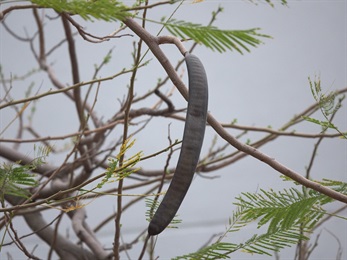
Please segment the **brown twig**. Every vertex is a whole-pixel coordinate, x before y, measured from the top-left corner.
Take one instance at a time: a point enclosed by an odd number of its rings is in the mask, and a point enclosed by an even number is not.
[[[64,29],[66,38],[68,43],[69,54],[71,66],[72,76],[72,80],[73,84],[77,84],[80,83],[79,71],[78,66],[76,50],[68,18],[67,18],[69,15],[65,13],[62,13],[61,16]],[[73,91],[74,95],[74,99],[78,115],[80,122],[81,129],[83,129],[86,125],[85,119],[83,111],[81,96],[80,88],[74,88]]]
[[[160,5],[172,4],[180,0],[173,0],[175,1],[169,0],[168,1],[164,1],[155,3],[150,5],[149,4],[147,5],[132,7],[128,9],[125,10],[129,11],[136,11],[149,9]]]
[[[221,137],[237,149],[265,163],[275,170],[307,187],[315,190],[342,202],[347,203],[347,196],[341,193],[335,191],[327,187],[325,187],[320,184],[307,179],[298,173],[276,161],[273,157],[266,155],[255,148],[240,142],[226,131],[224,127],[209,113],[207,121],[218,134]],[[163,67],[173,83],[178,89],[184,98],[188,101],[188,93],[187,89],[168,60],[168,59],[164,53],[160,48],[158,44],[157,38],[153,36],[131,18],[127,18],[123,22],[142,39],[148,46],[154,55],[156,57]]]
[[[0,13],[0,21],[2,21],[5,17],[6,15],[15,10],[31,9],[36,8],[41,8],[36,5],[14,5],[16,6],[12,6],[6,9],[1,12]]]

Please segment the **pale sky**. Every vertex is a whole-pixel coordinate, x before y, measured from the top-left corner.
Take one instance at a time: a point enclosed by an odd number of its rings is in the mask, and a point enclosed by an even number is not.
[[[207,24],[213,11],[220,5],[224,8],[214,25],[222,29],[240,29],[261,28],[260,33],[270,35],[273,39],[265,39],[263,44],[242,55],[234,51],[221,54],[199,45],[195,51],[205,65],[209,83],[209,111],[221,122],[229,123],[237,118],[237,124],[277,129],[314,102],[308,83],[308,77],[321,76],[323,93],[347,87],[347,0],[323,1],[290,1],[287,7],[277,4],[273,8],[263,3],[255,5],[247,1],[230,0],[224,1],[206,0],[199,4],[192,4],[188,0],[176,13],[173,18],[194,23]],[[164,231],[157,240],[156,253],[162,259],[193,252],[210,239],[210,235],[224,232],[235,207],[233,203],[240,192],[256,192],[261,188],[279,190],[293,186],[281,181],[279,173],[253,158],[248,157],[208,176],[219,178],[209,179],[196,177],[178,213],[183,222],[179,229]],[[115,49],[109,66],[102,71],[101,76],[111,75],[131,65],[130,54],[135,37],[127,37],[101,44],[91,44],[77,37],[75,42],[78,46],[81,80],[89,80],[95,63],[99,63],[111,47]],[[69,111],[74,109],[69,102],[65,107],[64,99],[48,97],[37,103],[34,124],[45,126],[39,130],[42,136],[63,135],[77,130],[76,116]],[[291,137],[281,137],[259,149],[295,171],[304,174],[316,140]],[[339,139],[323,140],[312,175],[313,180],[325,178],[347,181],[347,150],[346,141]],[[11,73],[20,75],[37,66],[27,45],[19,44],[0,26],[1,46],[0,57],[3,74],[8,78]],[[134,148],[149,154],[163,148],[167,143],[167,126],[171,123],[172,139],[181,139],[183,124],[171,119],[158,118],[138,136]],[[335,259],[339,241],[342,245],[347,245],[347,221],[333,219],[322,229],[318,246],[312,255],[312,259]],[[104,84],[100,92],[95,110],[107,120],[119,105],[115,93],[121,98],[127,89],[128,76]],[[124,240],[128,242],[147,226],[144,216],[145,205],[143,203],[125,212],[123,218]],[[165,78],[164,70],[153,60],[138,75],[136,92],[140,95],[153,88],[159,78]],[[7,16],[6,23],[24,37],[26,30],[30,35],[35,29],[31,11],[17,11]],[[61,82],[71,84],[70,68],[66,68],[67,51],[65,45],[49,59],[54,63],[54,69]],[[109,213],[114,212],[115,204],[112,197],[102,206],[106,209],[102,217],[96,202],[87,206],[89,223],[98,223]],[[88,23],[81,21],[90,32],[101,36],[112,32],[119,24],[100,22]],[[47,46],[51,46],[63,37],[60,20],[46,26]],[[243,242],[257,232],[256,225],[251,225],[234,237],[235,233],[227,235],[226,242]],[[31,79],[35,82],[32,93],[46,91],[52,87],[42,72]],[[156,169],[165,163],[166,156],[160,156],[152,160],[144,161],[140,166],[146,169]],[[149,18],[158,20],[163,16],[169,16],[176,7],[149,10]],[[336,117],[335,124],[345,132],[347,125],[346,100],[344,106]],[[319,133],[321,127],[305,122],[291,130],[309,133]],[[113,221],[108,229],[103,229],[99,235],[104,244],[111,247],[113,236]],[[12,120],[15,115],[11,109],[0,110],[0,130]],[[16,82],[11,93],[15,98],[23,97],[30,80],[25,83]],[[181,55],[174,46],[162,46],[174,66]],[[206,154],[216,133],[207,127],[202,156]],[[237,259],[275,259],[238,252],[231,257]],[[0,138],[14,138],[18,124],[14,123]],[[177,108],[183,108],[186,104],[177,91],[172,98]],[[295,247],[280,252],[281,259],[293,259]],[[250,133],[240,140],[246,142],[248,138],[253,142],[265,134]],[[142,243],[129,252],[131,259],[137,259]],[[33,144],[22,146],[22,153],[33,153]],[[149,23],[147,29],[155,35],[159,27]],[[48,160],[57,164],[65,157],[59,156]],[[16,255],[18,250],[5,247],[4,251]],[[34,246],[37,240],[29,237],[25,242]],[[184,65],[179,72],[187,83]],[[238,135],[240,131],[230,129],[231,134]],[[331,209],[338,208],[343,203],[336,203]],[[347,257],[345,246],[342,259]],[[329,232],[333,232],[339,239],[334,238]],[[165,89],[170,89],[173,84],[168,84]],[[150,52],[145,59],[152,59]],[[65,143],[57,142],[59,148]],[[321,120],[319,113],[314,115]],[[185,43],[188,49],[191,43]],[[4,95],[1,88],[0,97]],[[219,138],[218,143],[224,144]],[[347,215],[345,210],[342,215]]]

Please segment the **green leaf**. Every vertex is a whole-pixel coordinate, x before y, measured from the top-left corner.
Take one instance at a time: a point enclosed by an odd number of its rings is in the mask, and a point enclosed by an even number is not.
[[[37,180],[35,179],[35,175],[30,172],[36,167],[32,165],[17,166],[4,164],[0,168],[0,199],[3,200],[5,195],[10,195],[28,198],[29,194],[29,191],[20,186],[26,186],[33,187],[38,184]]]
[[[0,167],[0,200],[3,200],[5,195],[10,195],[28,198],[30,194],[29,190],[25,189],[27,185],[27,187],[34,187],[38,185],[38,181],[35,179],[36,175],[31,172],[39,166],[45,164],[45,159],[52,149],[48,147],[38,147],[34,146],[35,158],[30,164],[20,165],[20,161],[15,164],[9,164],[3,163]]]
[[[49,8],[53,9],[59,13],[64,12],[80,15],[83,19],[88,20],[92,20],[92,18],[99,20],[112,21],[121,20],[130,15],[126,10],[126,6],[120,2],[115,0],[95,0],[91,1],[87,0],[71,0],[67,1],[57,0],[31,0],[31,2],[36,4],[42,7]]]
[[[146,214],[146,219],[149,223],[151,220],[155,212],[158,208],[160,204],[160,203],[158,200],[149,198],[145,198],[146,207],[148,208],[146,211],[145,216]],[[179,228],[175,225],[182,223],[182,220],[178,218],[178,217],[177,213],[175,216],[170,223],[171,224],[167,227],[170,228]]]
[[[302,116],[303,119],[309,122],[317,124],[323,127],[324,128],[328,128],[335,129],[336,131],[337,127],[332,123],[327,121],[321,121],[317,119],[310,117],[306,116]]]
[[[343,138],[347,139],[347,134],[339,130],[335,125],[330,122],[334,116],[342,106],[342,102],[346,95],[341,95],[335,92],[329,92],[328,94],[322,93],[321,82],[320,77],[315,76],[314,81],[312,81],[310,77],[308,78],[311,91],[314,98],[318,104],[322,114],[326,121],[320,121],[316,119],[305,116],[302,116],[305,120],[322,126],[322,132],[325,132],[329,128],[336,130],[341,136]],[[330,115],[331,119],[328,118]]]
[[[209,48],[213,50],[217,51],[221,53],[230,50],[235,50],[242,54],[244,50],[248,52],[250,51],[249,46],[254,47],[262,43],[259,39],[261,37],[271,38],[269,36],[258,33],[259,28],[257,28],[246,30],[221,30],[213,26],[205,26],[198,24],[191,23],[183,21],[172,20],[168,23],[163,24],[169,32],[173,35],[184,39],[188,38],[193,40],[198,43],[200,43]]]
[[[203,248],[197,252],[173,258],[173,260],[183,259],[187,259],[192,260],[192,259],[196,260],[201,259],[225,259],[229,258],[228,255],[229,254],[239,249],[239,246],[235,244],[229,243],[219,242]]]
[[[242,219],[245,221],[251,221],[259,219],[258,228],[268,223],[269,223],[268,231],[273,232],[279,228],[286,230],[290,230],[291,227],[299,224],[304,226],[308,229],[311,229],[318,220],[325,214],[325,210],[321,209],[322,199],[327,197],[319,193],[310,193],[310,195],[306,195],[294,188],[277,192],[272,190],[268,191],[262,190],[257,194],[247,193],[242,193],[242,198],[241,196],[236,199],[239,201],[233,204],[237,205],[242,208]]]
[[[125,159],[123,158],[123,162],[121,166],[119,164],[121,157],[125,157],[125,153],[135,144],[135,140],[131,140],[130,136],[122,145],[118,154],[113,158],[109,158],[108,161],[109,161],[107,171],[105,172],[105,176],[97,186],[98,189],[102,188],[104,184],[109,182],[118,181],[127,177],[138,170],[138,168],[134,168],[136,164],[140,161],[142,155],[141,151]]]
[[[272,7],[274,7],[273,1],[269,0],[265,0],[266,4],[267,3]],[[287,0],[278,0],[279,3],[280,1],[282,5],[286,5],[288,4]],[[259,2],[261,2],[261,0],[249,0],[250,2],[255,3],[258,1]]]
[[[229,220],[229,226],[224,235],[219,238],[216,242],[193,253],[173,258],[176,259],[226,259],[233,253],[240,250],[247,253],[271,256],[275,251],[295,245],[301,240],[309,239],[303,234],[310,234],[311,230],[326,212],[321,206],[335,200],[314,190],[304,193],[294,188],[277,192],[261,190],[257,193],[242,193],[235,203],[238,207]],[[232,233],[232,238],[237,238],[236,232],[241,230],[241,229],[255,220],[258,220],[258,227],[269,224],[266,234],[256,234],[244,242],[237,244],[238,243],[221,242],[227,233]],[[347,183],[339,181],[327,180],[322,180],[320,184],[328,186],[337,191],[343,193],[347,193]]]

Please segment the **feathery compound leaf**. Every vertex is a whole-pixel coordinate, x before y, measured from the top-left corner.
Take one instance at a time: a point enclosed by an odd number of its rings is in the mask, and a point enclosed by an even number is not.
[[[109,161],[107,171],[105,172],[105,176],[97,186],[97,188],[102,188],[104,184],[109,182],[118,181],[127,177],[133,173],[139,170],[138,168],[134,168],[136,164],[140,161],[142,155],[141,151],[136,153],[136,154],[131,156],[128,158],[124,159],[123,163],[121,166],[119,165],[120,159],[134,144],[136,140],[131,140],[130,136],[121,146],[119,154],[113,158],[109,158],[108,161]]]
[[[189,254],[180,256],[173,259],[192,259],[196,260],[203,259],[224,259],[231,258],[228,256],[236,251],[241,250],[246,253],[265,255],[271,256],[274,251],[278,251],[283,248],[291,246],[295,244],[300,240],[306,240],[307,238],[300,233],[300,223],[296,227],[292,227],[291,230],[287,230],[277,229],[272,232],[268,232],[264,234],[260,235],[255,235],[253,236],[245,242],[239,244],[223,242],[217,242],[209,246],[205,247],[194,253]]]
[[[271,256],[273,252],[297,244],[299,240],[305,240],[309,239],[303,234],[309,234],[313,228],[326,212],[321,206],[335,200],[312,189],[305,193],[293,188],[278,192],[261,190],[259,193],[243,193],[237,200],[238,209],[233,214],[229,221],[229,226],[226,232],[213,244],[203,248],[197,252],[174,258],[177,259],[226,259],[234,252],[240,250],[246,253],[265,255]],[[232,237],[237,237],[234,232],[239,231],[249,223],[260,218],[258,227],[269,223],[269,227],[266,233],[260,235],[256,234],[244,242],[239,244],[224,242],[220,241],[229,233],[232,233]],[[342,193],[347,193],[347,183],[330,180],[323,180],[320,184],[331,187],[335,190]]]
[[[269,0],[263,0],[270,5],[272,7],[274,7],[274,5],[273,1]],[[287,5],[287,0],[279,0],[276,2],[279,2],[283,5]],[[257,4],[257,2],[263,2],[260,0],[248,0],[251,2]]]
[[[197,252],[173,258],[173,260],[186,259],[190,259],[188,260],[195,259],[193,260],[205,259],[203,260],[210,259],[228,259],[229,257],[228,255],[235,251],[239,249],[239,245],[234,244],[230,243],[219,242],[203,248]]]
[[[246,30],[221,30],[215,27],[211,26],[203,26],[199,24],[195,24],[183,21],[172,20],[168,23],[164,24],[168,31],[172,34],[177,37],[184,38],[189,38],[197,42],[202,44],[211,49],[222,53],[228,50],[235,50],[242,54],[243,49],[250,52],[249,46],[255,47],[261,43],[263,43],[257,38],[261,37],[265,37],[269,38],[269,36],[257,33],[259,28],[252,29]]]
[[[309,229],[325,214],[325,210],[321,209],[321,203],[325,196],[319,193],[310,193],[309,195],[305,195],[301,192],[293,188],[289,189],[290,190],[285,189],[281,192],[276,192],[272,190],[268,191],[263,190],[259,193],[255,194],[247,193],[242,193],[243,197],[237,197],[238,202],[234,204],[242,208],[243,213],[242,220],[255,220],[260,218],[258,224],[258,228],[268,223],[269,223],[269,232],[272,232],[280,227],[286,230],[300,223],[302,225]]]
[[[0,167],[0,200],[4,201],[3,200],[5,195],[10,195],[28,198],[31,193],[25,188],[29,187],[33,187],[38,185],[38,181],[36,179],[36,175],[31,172],[39,166],[45,164],[45,159],[48,155],[50,153],[51,149],[47,147],[36,147],[35,145],[34,149],[35,155],[35,159],[29,164],[24,165],[20,165],[20,161],[15,164],[9,164],[3,163]]]
[[[3,200],[5,194],[10,195],[28,198],[29,193],[27,190],[17,185],[34,187],[39,183],[35,180],[35,175],[30,172],[35,168],[34,164],[26,165],[23,166],[19,165],[19,166],[3,164],[0,168],[0,199]]]
[[[231,218],[229,218],[229,227],[227,231],[228,233],[233,232],[239,231],[242,228],[251,222],[252,221],[243,220],[243,212],[241,208],[239,206],[237,210],[233,212],[233,214]],[[221,241],[221,238],[220,239]]]
[[[295,244],[300,240],[307,240],[307,237],[303,236],[300,232],[300,224],[296,225],[289,230],[287,230],[280,228],[273,230],[261,235],[255,235],[250,239],[243,243],[240,248],[245,252],[256,254],[267,255],[271,256],[274,251],[278,252],[282,248],[289,247]]]
[[[92,18],[99,20],[110,21],[121,20],[130,15],[126,10],[126,7],[122,3],[115,0],[96,0],[92,1],[88,0],[72,0],[68,1],[56,0],[31,0],[31,2],[43,7],[51,8],[60,13],[63,12],[80,15],[83,19],[88,20],[92,20]]]
[[[327,128],[336,129],[338,128],[332,123],[327,121],[321,121],[317,119],[310,117],[306,116],[302,116],[303,119],[309,122],[317,124],[323,127],[323,128]]]
[[[329,115],[334,116],[342,106],[342,102],[346,96],[344,95],[338,94],[334,92],[331,92],[327,94],[322,93],[321,82],[320,77],[316,77],[313,82],[310,77],[308,78],[311,91],[314,98],[318,103],[321,112],[325,119],[325,121],[321,121],[307,116],[302,116],[302,118],[309,122],[311,122],[322,126],[322,130],[323,132],[330,128],[335,130],[340,133],[343,138],[347,139],[347,134],[340,131],[337,126],[334,125],[328,117]]]
[[[146,206],[148,209],[145,214],[146,216],[146,220],[150,222],[153,217],[154,213],[158,208],[160,204],[160,202],[154,199],[149,198],[145,198],[145,202]],[[171,224],[167,227],[170,228],[178,228],[176,225],[181,223],[182,221],[183,220],[179,219],[177,213],[175,216],[170,223]]]
[[[335,190],[346,193],[347,191],[347,183],[340,181],[323,178],[322,181],[317,182],[324,186],[332,187]]]

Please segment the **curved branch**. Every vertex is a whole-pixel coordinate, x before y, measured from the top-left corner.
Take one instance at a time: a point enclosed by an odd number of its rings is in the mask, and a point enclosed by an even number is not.
[[[47,225],[41,214],[37,212],[38,213],[32,213],[24,215],[24,217],[27,223],[32,230],[35,231],[38,236],[49,245],[51,245],[55,251],[60,257],[61,259],[82,260],[86,259],[91,260],[96,258],[91,252],[76,245],[72,243],[67,239],[59,234],[55,237],[54,229]]]
[[[62,13],[61,16],[65,33],[66,38],[68,43],[69,54],[71,66],[73,84],[76,84],[80,82],[79,72],[77,58],[76,50],[68,18],[68,14]],[[79,119],[81,124],[81,128],[85,128],[85,121],[82,104],[81,93],[80,88],[75,88],[73,89],[74,99]]]
[[[12,6],[6,9],[1,12],[0,13],[0,21],[2,21],[8,13],[9,13],[14,10],[28,9],[37,8],[42,8],[36,5],[15,5],[17,6]]]
[[[276,161],[275,159],[261,152],[255,148],[240,142],[226,131],[224,127],[209,113],[208,116],[207,121],[218,134],[221,137],[237,149],[265,163],[277,171],[288,177],[309,188],[313,189],[341,202],[347,203],[347,196],[313,181],[307,179],[298,173]],[[156,57],[163,67],[173,83],[185,99],[188,100],[188,92],[186,87],[180,78],[164,53],[160,48],[156,37],[152,35],[144,29],[136,22],[131,18],[126,18],[123,22],[146,43],[154,55]]]
[[[318,138],[337,138],[341,136],[341,134],[337,133],[319,133],[313,134],[315,133],[310,133],[298,132],[294,130],[289,132],[281,129],[279,130],[263,127],[252,126],[235,124],[233,123],[220,123],[224,128],[228,128],[240,130],[250,132],[260,132],[267,133],[278,136],[298,137],[315,139]],[[170,115],[166,116],[177,120],[184,121],[186,117],[173,114],[174,115]],[[7,142],[23,141],[21,140],[12,139],[8,141]],[[35,140],[37,139],[32,139]]]
[[[138,6],[132,7],[126,10],[129,11],[136,11],[141,10],[148,9],[161,5],[172,4],[180,0],[167,0],[169,1],[158,2],[150,5]]]
[[[72,226],[76,234],[81,240],[82,241],[87,244],[90,249],[92,250],[95,255],[96,259],[110,259],[112,254],[108,253],[107,251],[103,249],[103,247],[100,242],[96,239],[94,232],[90,229],[88,225],[85,221],[86,217],[86,212],[84,208],[80,208],[75,210],[68,213],[68,214],[72,221]]]
[[[55,230],[51,227],[51,223],[47,223],[40,212],[34,212],[32,213],[28,213],[23,215],[26,222],[32,231],[44,241],[54,249],[61,259],[82,260],[92,260],[96,257],[89,251],[78,246],[74,244],[69,240],[59,234],[55,234]],[[10,199],[10,204],[20,204],[21,200],[19,197],[13,197],[13,195]]]

